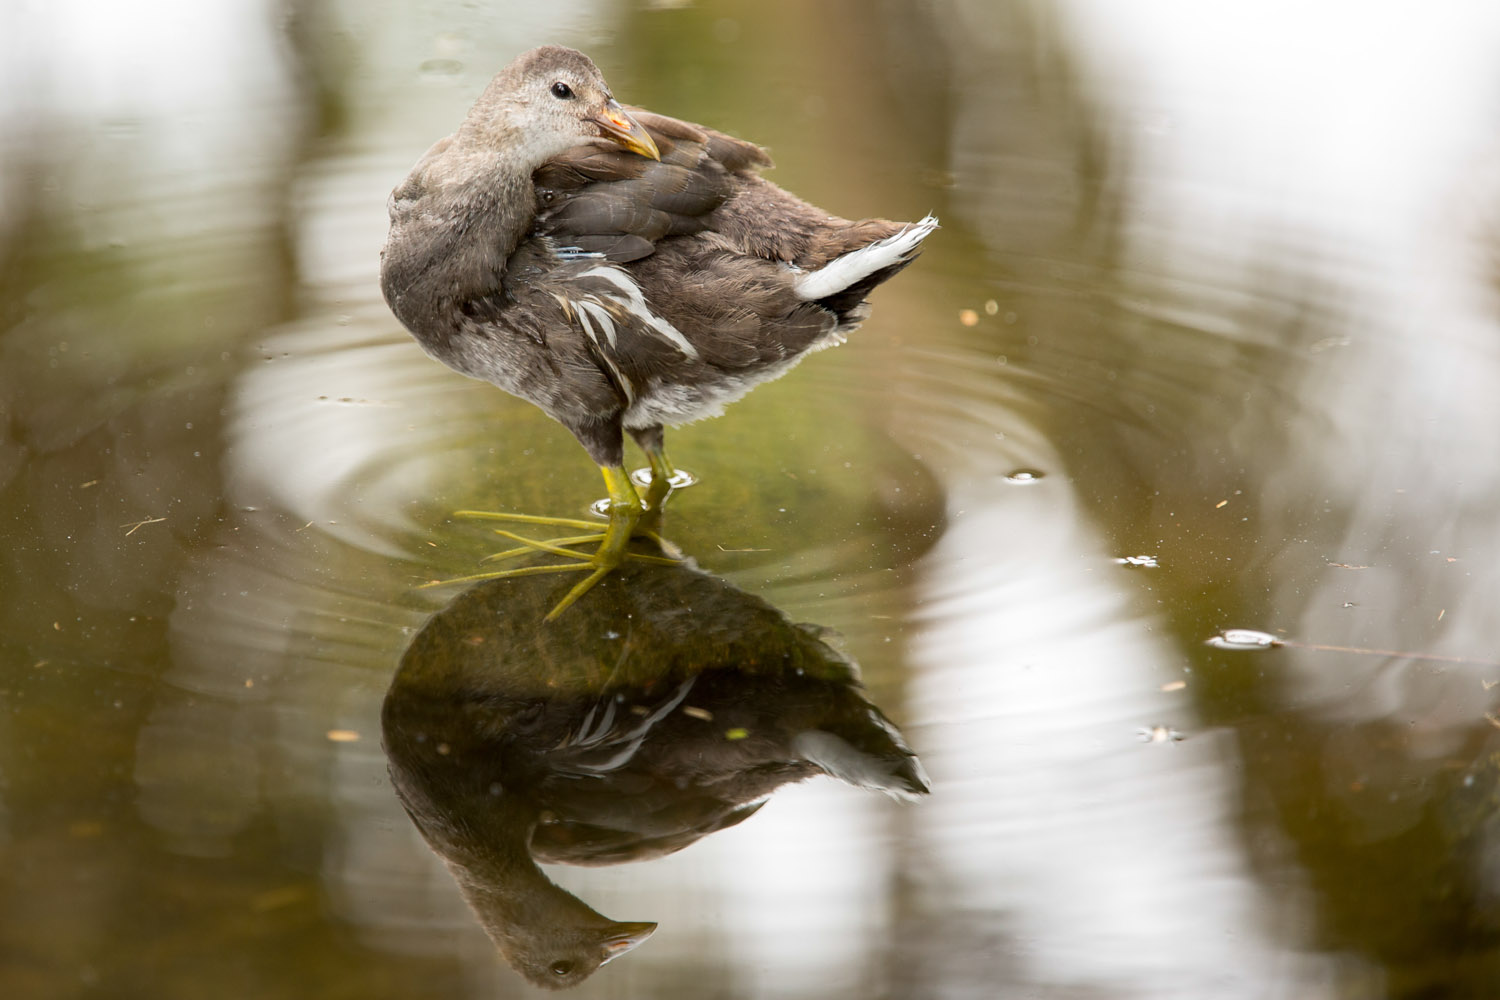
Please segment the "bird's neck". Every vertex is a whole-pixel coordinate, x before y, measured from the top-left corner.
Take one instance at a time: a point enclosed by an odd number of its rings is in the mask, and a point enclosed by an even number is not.
[[[503,949],[511,942],[566,927],[606,926],[609,920],[551,881],[532,859],[528,847],[536,816],[522,803],[503,803],[460,845],[451,843],[438,849],[465,898],[492,939]]]
[[[390,200],[391,231],[382,256],[382,287],[388,302],[398,317],[419,336],[439,336],[459,306],[499,291],[509,258],[532,225],[534,205],[530,165],[503,151],[468,143],[461,134],[438,145],[421,160]]]

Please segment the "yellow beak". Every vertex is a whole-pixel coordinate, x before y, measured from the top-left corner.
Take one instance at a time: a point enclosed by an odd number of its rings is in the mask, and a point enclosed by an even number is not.
[[[648,132],[614,100],[610,100],[603,112],[594,119],[603,132],[605,137],[630,151],[653,160],[660,160],[660,154],[654,141]]]

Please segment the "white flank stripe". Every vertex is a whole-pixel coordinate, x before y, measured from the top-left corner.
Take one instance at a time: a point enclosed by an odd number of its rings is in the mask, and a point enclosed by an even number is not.
[[[591,322],[590,316],[574,305],[573,312],[587,336],[602,350],[603,345],[599,343],[599,337]]]
[[[912,253],[922,241],[937,228],[938,220],[931,214],[903,229],[896,234],[840,256],[820,269],[808,273],[796,282],[795,290],[798,297],[806,301],[817,300],[840,292],[877,271],[902,261]]]
[[[599,341],[599,336],[592,322],[597,320],[603,328],[610,342],[610,347],[614,347],[615,329],[613,321],[605,312],[602,306],[595,302],[576,302],[568,303],[564,300],[559,300],[570,306],[584,332],[599,350],[599,355],[608,367],[627,398],[627,403],[633,403],[635,398],[634,387],[615,363],[610,354]]]
[[[698,352],[675,326],[653,313],[647,304],[639,287],[625,271],[615,266],[599,266],[580,272],[579,278],[596,277],[608,282],[620,290],[620,295],[611,297],[617,305],[632,314],[648,328],[661,336],[690,358],[698,358]]]
[[[599,325],[612,348],[616,347],[616,327],[614,321],[609,315],[605,307],[594,301],[581,301],[576,304],[580,315],[587,314]]]

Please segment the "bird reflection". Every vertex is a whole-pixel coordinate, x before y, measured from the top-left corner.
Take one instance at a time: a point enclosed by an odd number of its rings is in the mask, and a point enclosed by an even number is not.
[[[919,761],[884,715],[865,698],[854,662],[824,641],[818,627],[794,624],[772,606],[686,564],[668,566],[631,562],[599,583],[595,597],[554,622],[541,621],[563,587],[551,575],[486,581],[466,591],[428,622],[405,653],[384,703],[382,726],[392,781],[408,814],[450,872],[504,958],[531,982],[551,989],[571,986],[648,938],[656,924],[610,920],[550,881],[536,862],[599,865],[658,858],[749,818],[778,786],[822,773],[905,800],[927,793],[929,784]]]

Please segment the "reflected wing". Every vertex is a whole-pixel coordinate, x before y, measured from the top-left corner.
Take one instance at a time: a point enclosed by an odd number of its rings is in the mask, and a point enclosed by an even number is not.
[[[590,866],[599,866],[646,860],[673,853],[708,835],[738,824],[760,809],[766,800],[762,799],[739,805],[710,799],[688,799],[667,817],[660,817],[652,825],[657,828],[670,827],[670,831],[644,835],[638,831],[563,820],[543,823],[535,829],[530,845],[532,856],[540,862]]]
[[[630,762],[655,725],[680,705],[692,688],[696,678],[691,678],[677,687],[669,696],[653,706],[628,705],[613,697],[607,697],[589,710],[577,728],[565,736],[547,755],[548,767],[560,775],[579,777],[600,776],[619,769]]]

